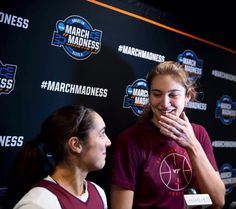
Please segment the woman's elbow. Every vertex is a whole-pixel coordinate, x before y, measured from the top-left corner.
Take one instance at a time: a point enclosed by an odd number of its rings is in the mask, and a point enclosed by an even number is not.
[[[218,201],[212,204],[212,209],[222,209],[224,207],[225,203],[224,199],[223,201]]]
[[[213,202],[213,206],[212,208],[216,209],[220,209],[224,207],[225,203],[225,186],[223,186],[221,191],[217,198],[214,198],[216,199],[211,202]]]

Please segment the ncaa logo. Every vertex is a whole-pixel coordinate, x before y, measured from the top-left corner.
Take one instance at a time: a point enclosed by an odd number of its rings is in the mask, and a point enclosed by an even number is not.
[[[100,51],[101,45],[101,43],[102,31],[95,29],[93,29],[89,22],[84,18],[80,16],[75,15],[71,16],[70,16],[64,20],[61,20],[57,21],[56,26],[56,31],[54,31],[54,32],[51,45],[53,46],[62,47],[69,56],[77,60],[83,60],[88,58],[92,54],[96,54]]]

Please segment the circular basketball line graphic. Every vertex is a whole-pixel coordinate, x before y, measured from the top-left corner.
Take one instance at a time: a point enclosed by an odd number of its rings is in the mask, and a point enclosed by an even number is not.
[[[162,161],[160,165],[160,177],[165,186],[171,190],[176,191],[180,191],[186,188],[190,182],[192,177],[192,169],[188,160],[185,156],[178,153],[172,153],[168,155],[162,160]]]

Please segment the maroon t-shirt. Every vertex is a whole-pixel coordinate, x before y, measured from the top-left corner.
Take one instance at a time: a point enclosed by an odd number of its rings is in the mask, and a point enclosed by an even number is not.
[[[116,143],[111,165],[111,184],[117,185],[129,190],[134,191],[134,196],[133,209],[145,209],[149,208],[156,209],[168,209],[172,208],[179,209],[183,209],[184,205],[184,201],[183,197],[184,193],[187,188],[195,188],[198,192],[198,187],[192,169],[189,157],[185,149],[181,147],[173,140],[161,134],[158,128],[153,123],[150,122],[146,123],[139,123],[127,129],[120,134]],[[204,127],[196,124],[192,124],[196,136],[203,148],[210,162],[216,171],[218,169],[214,156],[210,138]]]
[[[47,189],[56,195],[60,204],[62,209],[90,209],[94,208],[99,209],[104,209],[104,205],[101,197],[99,193],[96,188],[91,182],[87,181],[87,187],[89,195],[88,200],[85,202],[82,201],[78,198],[77,198],[62,187],[60,185],[50,181],[46,180],[41,180],[41,181],[34,185],[34,187],[43,187]]]

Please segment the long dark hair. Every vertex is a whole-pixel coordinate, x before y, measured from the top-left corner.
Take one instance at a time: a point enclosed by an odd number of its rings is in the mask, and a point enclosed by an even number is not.
[[[40,132],[36,137],[25,144],[19,152],[9,177],[9,189],[6,197],[3,209],[12,209],[19,200],[34,184],[48,175],[53,173],[55,165],[67,159],[68,155],[66,144],[67,140],[71,137],[76,136],[81,140],[86,142],[89,132],[89,130],[93,128],[93,122],[92,113],[95,112],[93,109],[85,107],[81,105],[69,105],[61,108],[52,113],[42,124]]]

